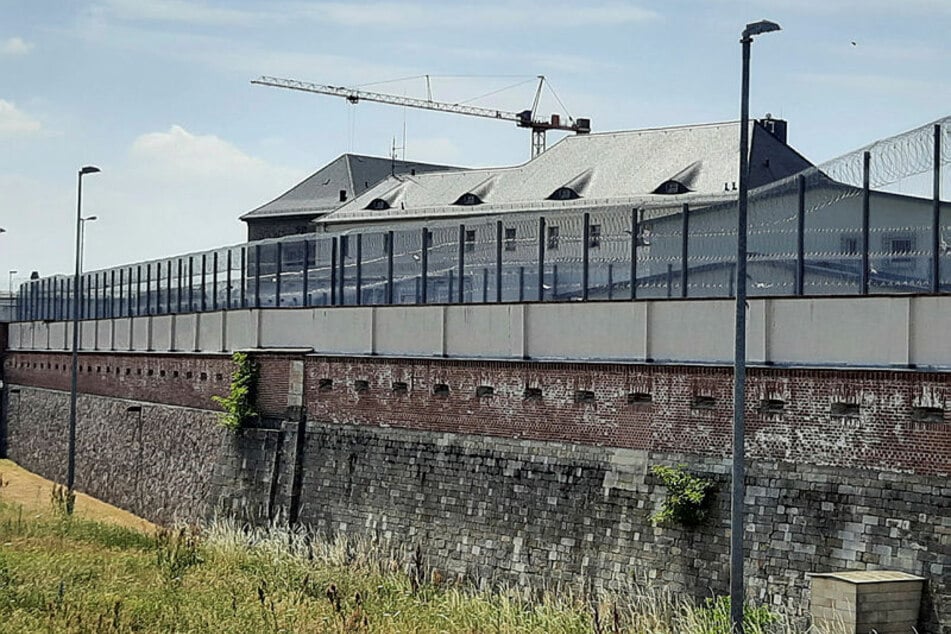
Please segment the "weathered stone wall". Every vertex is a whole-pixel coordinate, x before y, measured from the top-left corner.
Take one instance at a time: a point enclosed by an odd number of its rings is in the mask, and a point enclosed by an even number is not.
[[[153,521],[167,523],[177,519],[193,519],[204,515],[215,494],[211,487],[213,470],[222,451],[231,452],[232,439],[215,424],[215,412],[204,410],[80,394],[77,403],[76,488],[91,495]],[[28,469],[57,482],[65,482],[66,477],[69,407],[69,392],[8,385],[7,448],[8,457]]]
[[[299,439],[297,422],[230,435],[217,429],[209,399],[226,386],[227,359],[219,356],[102,355],[101,364],[86,364],[87,394],[80,396],[77,487],[153,520],[207,517],[217,509],[256,522],[291,514],[328,532],[370,533],[423,549],[430,563],[446,572],[490,581],[607,586],[632,578],[705,597],[728,584],[728,528],[730,375],[727,369],[640,365],[349,359],[275,353],[261,356],[261,409],[274,416],[307,415],[306,433]],[[848,569],[897,569],[929,579],[923,632],[951,634],[951,429],[946,422],[948,374],[905,372],[760,368],[751,371],[748,417],[748,574],[750,593],[758,599],[804,615],[808,605],[806,573]],[[8,397],[8,454],[26,467],[52,478],[64,477],[68,393],[26,386],[63,380],[65,356],[14,353],[5,368],[19,383]],[[721,492],[709,524],[694,531],[650,525],[664,490],[647,471],[652,464],[680,464],[718,480]],[[140,402],[115,397],[137,392],[139,380],[148,385]],[[197,404],[191,408],[168,406],[164,402]]]
[[[448,574],[492,582],[528,583],[536,587],[621,586],[630,579],[703,597],[729,590],[729,460],[717,458],[546,442],[308,422],[301,463],[303,467],[300,520],[329,532],[370,534],[412,547],[419,544],[429,563]],[[804,618],[808,610],[808,573],[841,570],[892,569],[921,575],[929,580],[922,631],[951,634],[951,485],[942,477],[752,459],[749,466],[747,489],[747,575],[750,596]],[[664,487],[648,470],[654,464],[682,464],[717,481],[719,491],[710,521],[700,528],[654,527],[650,519],[664,496]],[[296,425],[285,425],[284,465],[291,465],[296,439]],[[289,505],[291,473],[284,471],[277,494],[283,505]]]

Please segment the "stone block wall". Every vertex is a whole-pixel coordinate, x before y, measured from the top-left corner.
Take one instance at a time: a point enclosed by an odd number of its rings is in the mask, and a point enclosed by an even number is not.
[[[300,520],[332,533],[367,534],[411,548],[418,544],[430,563],[448,574],[483,582],[521,583],[536,587],[621,588],[632,581],[703,597],[729,591],[729,459],[691,455],[338,424],[308,423],[304,445]],[[752,459],[747,482],[747,575],[750,597],[806,619],[808,611],[808,573],[841,570],[892,569],[928,577],[931,585],[923,607],[923,631],[951,633],[951,485],[943,477]],[[698,529],[653,526],[650,516],[658,510],[666,489],[648,469],[654,464],[681,465],[718,483],[711,520]],[[293,453],[295,426],[286,426],[285,451]],[[288,505],[288,488],[282,488],[278,498]]]
[[[92,395],[81,394],[77,400],[76,489],[155,522],[170,523],[177,519],[190,520],[205,516],[218,491],[212,489],[212,475],[222,453],[233,453],[233,438],[215,424],[216,412]],[[7,385],[7,456],[24,467],[54,481],[64,483],[66,478],[69,392],[15,385]]]

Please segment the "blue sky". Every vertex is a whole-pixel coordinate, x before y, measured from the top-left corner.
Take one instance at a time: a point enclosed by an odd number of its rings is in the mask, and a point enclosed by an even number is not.
[[[514,164],[529,157],[529,132],[500,122],[368,104],[349,106],[344,100],[250,85],[250,79],[267,74],[349,87],[430,73],[435,99],[460,102],[520,82],[526,83],[472,103],[516,111],[531,106],[534,75],[545,74],[571,115],[591,117],[595,132],[737,119],[741,31],[745,23],[764,18],[780,22],[784,31],[760,37],[754,45],[751,113],[789,119],[791,144],[816,163],[950,113],[951,0],[670,0],[666,2],[456,1],[356,1],[0,0],[5,19],[0,27],[0,207],[0,275],[17,268],[20,278],[37,269],[42,275],[71,271],[76,169],[91,162],[104,171],[85,180],[84,211],[100,218],[87,231],[87,270],[243,241],[244,229],[237,216],[274,197],[342,152],[388,155],[394,136],[401,143],[406,126],[406,159],[476,166]],[[424,97],[423,79],[377,84],[373,90]],[[545,93],[542,112],[565,112],[550,93]]]

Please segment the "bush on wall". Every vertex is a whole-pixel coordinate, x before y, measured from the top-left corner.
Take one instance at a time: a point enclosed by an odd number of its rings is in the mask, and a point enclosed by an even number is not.
[[[690,527],[700,525],[707,517],[715,486],[713,482],[686,472],[683,464],[675,467],[656,465],[652,468],[652,473],[661,479],[668,490],[660,511],[651,516],[655,525],[675,523]]]
[[[256,398],[257,376],[257,366],[246,353],[236,352],[231,356],[236,368],[232,371],[229,393],[225,396],[212,396],[213,401],[222,407],[223,411],[219,415],[219,425],[233,431],[237,431],[244,427],[258,415],[254,407]]]

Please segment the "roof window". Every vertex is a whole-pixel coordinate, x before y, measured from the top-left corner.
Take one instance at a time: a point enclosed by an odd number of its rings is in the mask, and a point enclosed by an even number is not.
[[[690,189],[680,182],[672,179],[664,182],[658,188],[654,190],[653,194],[674,195],[688,193]]]
[[[381,198],[377,198],[370,201],[370,202],[365,209],[379,211],[385,210],[390,208],[390,204],[385,200]]]
[[[572,200],[580,198],[580,194],[574,189],[570,187],[564,186],[555,190],[548,198],[550,200]]]
[[[483,202],[479,196],[475,194],[470,192],[464,194],[457,199],[454,204],[464,206],[472,206],[481,204]]]

